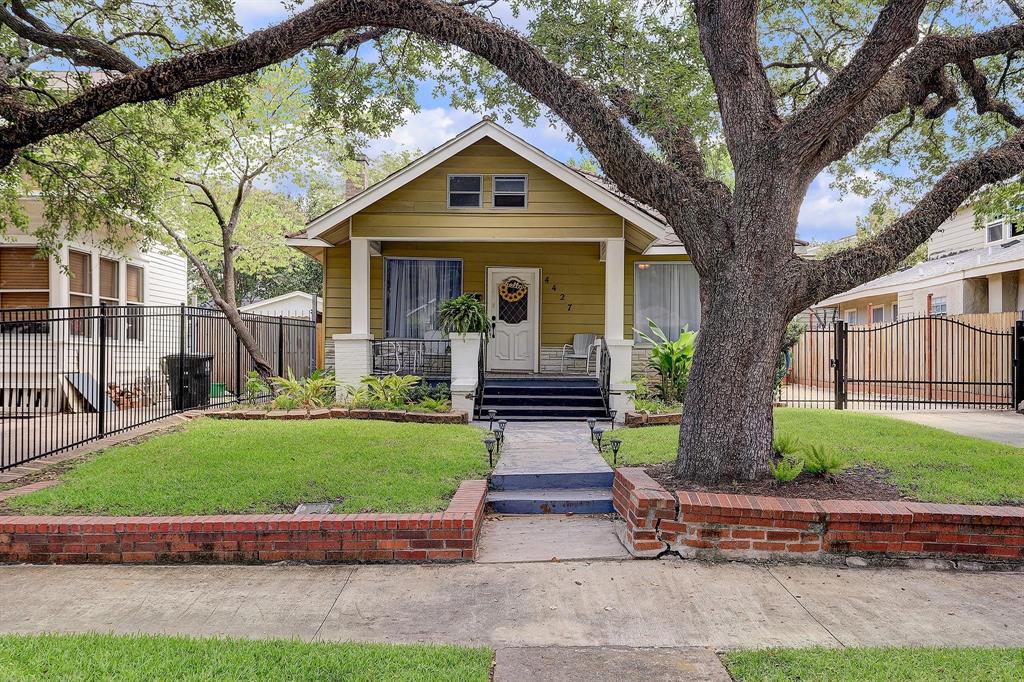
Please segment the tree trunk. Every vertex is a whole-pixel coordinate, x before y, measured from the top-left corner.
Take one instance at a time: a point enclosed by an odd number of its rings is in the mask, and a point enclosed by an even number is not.
[[[264,381],[268,382],[276,374],[259,347],[256,340],[242,319],[237,307],[229,305],[219,295],[214,294],[215,302],[225,315],[230,325],[237,335],[242,345],[250,355],[256,371]]]
[[[777,285],[754,280],[739,266],[734,266],[737,272],[711,281],[702,280],[702,319],[684,403],[676,471],[681,477],[703,483],[752,480],[768,476],[772,454],[773,430],[772,404],[775,374],[784,331],[789,320],[788,307]]]

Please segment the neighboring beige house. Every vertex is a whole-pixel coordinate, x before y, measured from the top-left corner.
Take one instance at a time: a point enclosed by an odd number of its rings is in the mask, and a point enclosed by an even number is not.
[[[816,308],[837,308],[839,318],[851,324],[884,323],[911,316],[948,314],[997,313],[1024,310],[1024,226],[1000,220],[990,222],[981,229],[975,228],[975,215],[970,205],[964,205],[929,238],[927,260],[915,266],[889,274],[821,302]]]
[[[325,365],[335,369],[341,383],[354,383],[378,366],[378,357],[412,373],[423,373],[429,357],[450,352],[453,396],[457,405],[469,409],[478,382],[477,359],[473,349],[471,367],[460,365],[461,346],[449,342],[435,330],[437,304],[461,293],[476,293],[486,305],[494,327],[483,362],[485,373],[520,376],[562,374],[562,357],[578,333],[596,337],[592,361],[568,363],[579,373],[600,374],[600,348],[607,349],[606,381],[612,409],[622,409],[629,404],[633,359],[633,328],[652,318],[670,335],[701,325],[697,275],[675,234],[655,211],[624,197],[606,180],[564,165],[487,119],[316,219],[288,242],[324,264]],[[410,339],[404,346],[387,340]]]

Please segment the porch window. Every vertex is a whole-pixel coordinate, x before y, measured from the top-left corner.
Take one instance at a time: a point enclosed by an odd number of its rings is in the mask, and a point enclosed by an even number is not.
[[[648,333],[648,318],[655,323],[671,339],[676,339],[684,328],[695,332],[700,328],[701,316],[699,297],[699,278],[693,266],[689,263],[653,262],[636,264],[634,283],[634,327]]]
[[[884,307],[880,306],[876,306],[871,308],[871,322],[874,324],[879,324],[884,322]]]
[[[439,303],[462,294],[462,261],[454,259],[385,258],[385,338],[427,338],[428,333],[437,329],[437,311]]]
[[[931,309],[930,314],[934,316],[946,316],[948,311],[947,299],[945,296],[932,296]]]
[[[495,175],[493,181],[492,204],[494,208],[525,208],[527,204],[527,177],[523,175]]]
[[[482,193],[483,179],[481,175],[448,175],[448,208],[480,208],[482,204]]]
[[[0,247],[0,308],[46,308],[49,303],[49,261],[44,258],[36,258],[35,249],[30,247]]]

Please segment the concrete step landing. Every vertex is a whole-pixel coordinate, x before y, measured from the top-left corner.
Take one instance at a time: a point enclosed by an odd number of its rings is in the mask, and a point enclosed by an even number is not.
[[[611,488],[576,488],[568,489],[546,488],[513,490],[492,490],[488,495],[488,504],[493,511],[508,514],[609,514],[613,512]]]

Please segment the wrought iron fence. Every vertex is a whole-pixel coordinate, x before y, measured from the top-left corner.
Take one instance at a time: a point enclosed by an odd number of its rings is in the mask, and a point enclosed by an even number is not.
[[[375,375],[397,374],[419,376],[430,379],[449,379],[451,374],[451,351],[450,342],[447,338],[435,339],[392,338],[372,341],[372,370]]]
[[[219,310],[182,306],[102,306],[0,310],[0,470],[142,425],[185,410],[200,409],[246,400],[266,400],[270,393],[246,396],[247,379],[255,364],[223,314]],[[308,376],[316,365],[315,321],[296,318],[278,318],[242,313],[243,321],[277,375]]]
[[[599,378],[600,389],[606,412],[610,407],[610,387],[611,365],[611,359],[605,339],[603,337],[600,339]]]
[[[1024,398],[1024,321],[1017,321],[1007,329],[987,329],[947,317],[929,316],[904,319],[885,324],[852,326],[837,320],[831,328],[808,329],[787,357],[787,367],[779,398],[782,403],[795,406],[846,409],[906,410],[939,408],[982,409],[1011,409],[1019,406]]]

